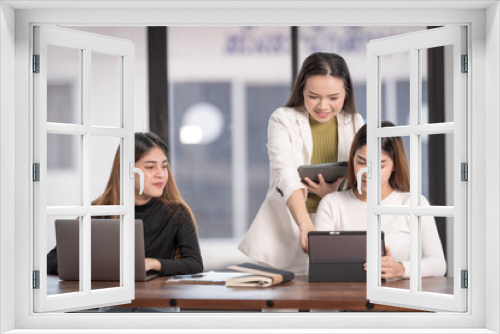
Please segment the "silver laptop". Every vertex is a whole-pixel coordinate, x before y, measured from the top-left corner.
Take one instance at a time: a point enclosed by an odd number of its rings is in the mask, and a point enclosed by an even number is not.
[[[91,219],[91,279],[94,281],[120,281],[120,219]],[[80,223],[78,219],[56,219],[55,224],[57,251],[58,274],[61,280],[79,280],[79,235]],[[145,272],[145,254],[143,224],[142,220],[135,220],[135,281],[147,281],[159,275]]]

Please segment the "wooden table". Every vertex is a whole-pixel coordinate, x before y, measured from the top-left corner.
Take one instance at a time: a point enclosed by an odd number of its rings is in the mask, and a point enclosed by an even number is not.
[[[303,312],[311,309],[320,310],[367,311],[382,311],[415,312],[415,310],[381,305],[371,304],[366,298],[366,282],[307,282],[307,276],[297,276],[294,280],[274,287],[266,288],[230,288],[223,285],[205,284],[184,284],[166,283],[166,277],[160,277],[148,282],[135,282],[135,299],[131,304],[121,305],[131,307],[168,307],[174,306],[189,310],[203,310],[222,311],[226,310],[259,311],[263,309],[297,309]],[[452,279],[441,278],[424,278],[422,287],[427,291],[452,294]],[[52,294],[73,291],[78,287],[78,282],[62,281],[56,276],[48,276],[48,293]],[[407,279],[384,284],[392,287],[408,289],[410,284]],[[117,282],[92,282],[92,289],[116,286]]]

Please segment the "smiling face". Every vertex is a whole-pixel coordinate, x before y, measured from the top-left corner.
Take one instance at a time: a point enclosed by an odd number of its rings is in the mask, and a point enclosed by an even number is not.
[[[141,169],[144,173],[144,188],[143,193],[139,196],[140,186],[140,180],[139,175],[136,174],[135,179],[135,204],[139,205],[147,203],[152,198],[161,196],[168,180],[168,172],[167,168],[168,164],[167,158],[164,153],[159,147],[156,146],[151,149],[140,159],[135,163],[135,167]]]
[[[340,112],[344,105],[345,98],[346,94],[343,79],[329,75],[315,75],[308,78],[304,87],[303,91],[304,105],[310,116],[310,118],[322,123],[328,122]]]
[[[382,150],[381,153],[381,175],[380,173],[381,191],[382,199],[389,195],[393,190],[389,182],[391,176],[394,169],[394,163],[390,156],[388,155],[386,151]],[[359,170],[366,167],[367,150],[367,146],[363,144],[354,154],[354,171],[356,176]],[[361,179],[361,184],[362,196],[357,196],[365,200],[366,200],[367,182],[367,177],[366,173],[363,173]],[[353,192],[358,195],[357,191]]]

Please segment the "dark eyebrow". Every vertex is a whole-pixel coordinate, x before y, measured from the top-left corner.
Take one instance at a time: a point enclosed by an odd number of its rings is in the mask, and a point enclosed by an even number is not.
[[[361,156],[357,155],[356,155],[356,158],[363,160],[367,161],[365,160],[367,159]]]
[[[330,97],[336,96],[340,94],[341,93],[336,93],[328,95]],[[313,92],[309,90],[308,89],[309,94],[316,95],[320,95],[318,94]]]
[[[157,161],[151,160],[147,161],[143,162],[145,163],[157,163]],[[164,163],[168,163],[168,160],[165,160],[161,163],[163,164]]]

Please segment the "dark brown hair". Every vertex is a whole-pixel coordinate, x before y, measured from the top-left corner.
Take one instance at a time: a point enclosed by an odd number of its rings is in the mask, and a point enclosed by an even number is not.
[[[92,200],[92,205],[120,205],[120,147],[117,148],[112,168],[107,185],[102,195],[93,201]],[[146,133],[139,132],[135,134],[135,163],[139,160],[152,149],[156,147],[160,148],[167,158],[168,155],[168,149],[166,144],[155,134],[150,132]],[[189,213],[196,228],[196,224],[194,216],[191,210],[182,198],[174,179],[169,165],[167,165],[168,177],[167,183],[162,194],[158,199],[167,204],[180,204],[184,206]],[[112,217],[116,219],[120,217]]]
[[[381,140],[381,149],[390,156],[394,164],[394,171],[391,175],[389,181],[391,188],[402,192],[410,192],[410,181],[408,159],[405,147],[401,137],[383,137]],[[357,181],[354,169],[354,157],[358,149],[367,144],[367,135],[366,124],[359,129],[354,138],[351,147],[348,164],[348,173],[347,188],[357,188]],[[391,127],[396,125],[388,121],[383,121],[381,124],[382,127]]]
[[[355,114],[356,112],[353,85],[348,66],[343,58],[337,54],[333,53],[317,52],[308,56],[303,63],[302,67],[294,83],[291,95],[285,106],[293,108],[300,108],[304,107],[304,102],[303,91],[309,77],[317,75],[330,75],[342,79],[346,95],[344,103],[343,110],[348,113]]]

